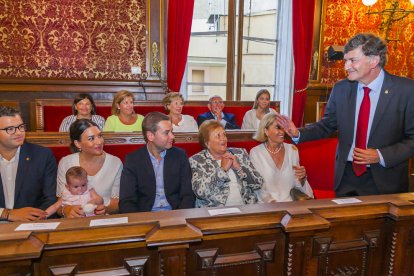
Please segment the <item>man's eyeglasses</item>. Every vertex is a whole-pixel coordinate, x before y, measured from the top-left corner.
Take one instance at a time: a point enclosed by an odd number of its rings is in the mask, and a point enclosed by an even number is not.
[[[209,103],[214,104],[218,104],[216,105],[221,104],[225,103],[222,101],[221,101],[212,101]]]
[[[10,135],[15,134],[17,129],[19,129],[20,132],[25,132],[26,130],[26,125],[24,124],[22,124],[16,127],[14,126],[10,126],[2,129],[0,129],[1,130],[7,131],[5,132]]]

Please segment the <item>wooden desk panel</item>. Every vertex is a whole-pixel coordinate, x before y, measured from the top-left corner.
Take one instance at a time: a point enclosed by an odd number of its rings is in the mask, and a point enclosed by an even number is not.
[[[362,203],[339,205],[329,200],[317,200],[246,206],[240,206],[240,214],[210,217],[207,209],[194,209],[114,215],[105,218],[128,216],[129,224],[89,228],[89,223],[92,218],[62,219],[58,229],[51,231],[13,232],[19,223],[0,224],[0,275],[31,272],[35,275],[102,275],[109,272],[123,275],[238,275],[341,275],[346,272],[355,275],[411,275],[414,264],[412,254],[414,247],[414,194],[402,194],[358,197]]]

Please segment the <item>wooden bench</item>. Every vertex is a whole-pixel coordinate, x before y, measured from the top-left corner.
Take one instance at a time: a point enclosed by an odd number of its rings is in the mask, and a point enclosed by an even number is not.
[[[7,106],[12,107],[18,110],[20,110],[20,103],[18,101],[6,100],[1,100],[0,102],[0,106]]]
[[[303,143],[298,145],[301,164],[306,167],[309,182],[313,189],[316,198],[332,198],[335,196],[333,191],[334,175],[334,163],[337,141],[335,137],[321,140]],[[104,133],[105,145],[105,151],[118,157],[124,162],[125,155],[145,145],[143,137],[141,133]],[[58,162],[64,156],[70,154],[69,147],[70,139],[67,133],[49,132],[27,132],[26,141],[42,145],[51,148]],[[245,148],[248,152],[259,143],[251,138],[255,131],[227,131],[228,143],[228,147],[236,147]],[[175,146],[182,148],[186,151],[189,157],[202,150],[198,140],[198,133],[177,133],[175,136]]]
[[[235,275],[239,276],[266,275],[412,275],[414,263],[413,256],[414,194],[400,194],[358,197],[359,203],[338,205],[330,200],[318,200],[239,206],[239,213],[225,214],[213,216],[208,213],[214,208],[183,209],[170,211],[133,213],[105,216],[106,222],[116,218],[125,221],[114,225],[91,226],[91,222],[103,217],[49,220],[58,223],[56,230],[42,230],[16,231],[20,223],[0,223],[0,275],[149,275],[153,276],[214,275]]]
[[[72,114],[71,105],[72,107],[73,100],[69,99],[36,99],[32,106],[31,117],[36,118],[36,131],[45,131],[47,132],[58,131],[60,124],[65,117]],[[253,105],[253,101],[225,101],[225,106],[224,111],[235,114],[237,124],[241,127],[244,114],[251,109]],[[145,115],[152,111],[166,112],[160,101],[135,101],[135,111],[141,115]],[[208,101],[186,101],[183,110],[183,114],[192,115],[196,120],[198,115],[208,111],[207,105]],[[111,109],[112,101],[96,100],[95,103],[97,107],[97,114],[106,118],[111,115]],[[280,101],[274,101],[270,104],[276,111],[280,111]]]

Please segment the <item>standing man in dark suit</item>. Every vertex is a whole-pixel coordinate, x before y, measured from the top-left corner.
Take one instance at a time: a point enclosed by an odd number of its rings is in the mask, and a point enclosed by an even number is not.
[[[214,119],[219,121],[225,129],[240,129],[240,128],[236,123],[235,119],[235,115],[231,113],[227,113],[223,112],[224,104],[224,103],[221,97],[217,95],[213,95],[209,99],[208,107],[210,111],[202,114],[197,117],[197,123],[199,127],[205,120],[207,120]]]
[[[354,36],[345,46],[344,51],[345,69],[348,74],[348,78],[336,83],[332,90],[323,118],[315,123],[298,130],[292,122],[285,116],[280,116],[279,121],[295,142],[309,141],[326,137],[338,129],[338,144],[335,171],[335,191],[337,196],[348,196],[399,193],[408,191],[408,159],[414,155],[414,80],[389,74],[383,68],[386,62],[386,44],[379,38],[372,34],[361,33]],[[359,142],[362,136],[364,143]]]
[[[6,221],[33,221],[46,218],[47,214],[44,210],[56,201],[56,180],[57,168],[55,159],[50,149],[24,142],[26,127],[22,120],[20,113],[12,107],[0,106],[0,198],[0,212],[1,220]]]
[[[194,208],[195,197],[192,191],[191,180],[191,170],[188,159],[184,150],[172,146],[174,138],[172,131],[172,125],[168,116],[159,112],[150,112],[145,117],[142,124],[144,138],[147,144],[143,147],[127,155],[121,176],[119,209],[121,213],[155,211],[189,208]]]

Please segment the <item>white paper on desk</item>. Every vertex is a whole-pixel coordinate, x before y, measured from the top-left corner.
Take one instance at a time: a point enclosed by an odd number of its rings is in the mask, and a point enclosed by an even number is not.
[[[241,213],[240,209],[238,208],[222,208],[224,209],[220,209],[208,210],[210,216],[223,215],[228,214]]]
[[[57,228],[60,223],[61,222],[51,222],[49,223],[24,223],[19,225],[15,230],[16,231],[20,231],[39,230],[53,230]]]
[[[92,220],[90,222],[90,226],[101,226],[108,225],[123,224],[128,223],[128,217],[121,217],[119,218],[102,219],[98,219]]]
[[[361,200],[354,198],[346,198],[342,199],[336,199],[332,200],[334,203],[339,204],[345,204],[358,203],[362,202]]]

